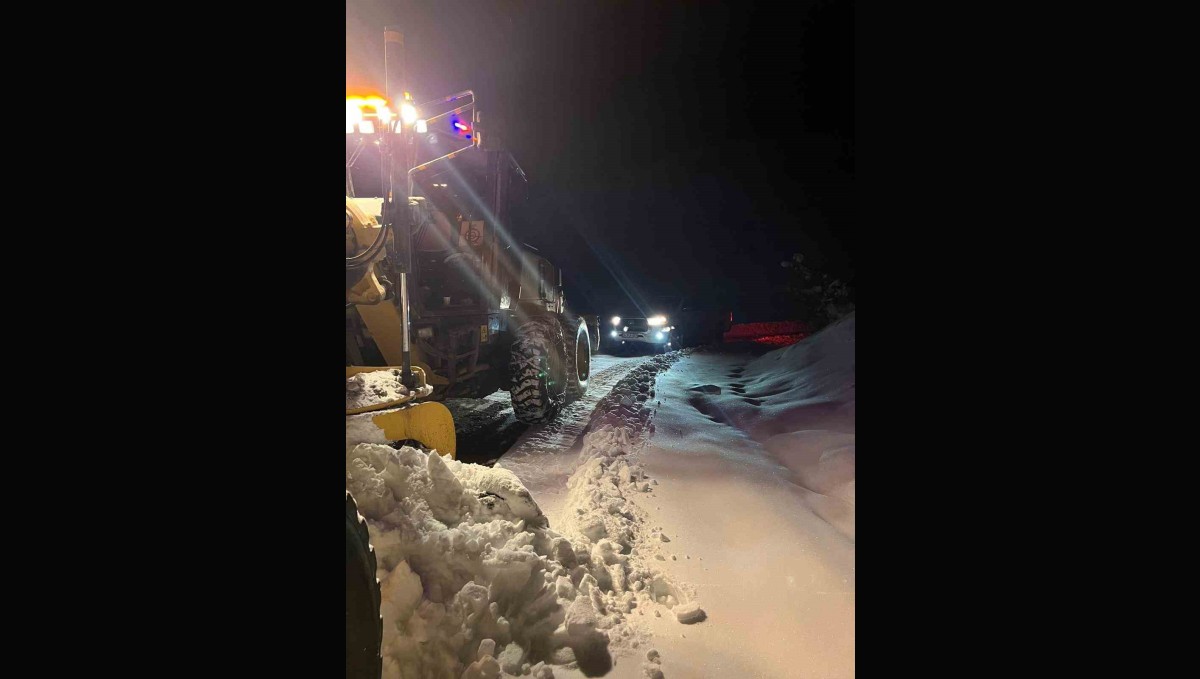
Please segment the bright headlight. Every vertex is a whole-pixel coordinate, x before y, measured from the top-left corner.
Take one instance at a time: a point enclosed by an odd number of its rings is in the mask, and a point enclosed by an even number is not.
[[[614,330],[610,332],[612,337],[617,337],[618,335],[618,331]]]
[[[405,125],[412,125],[418,118],[418,114],[416,108],[410,104],[404,102],[400,107],[400,115]]]
[[[659,315],[661,316],[655,316],[651,318],[647,321],[650,326],[660,326],[666,324],[667,320],[666,317]]]
[[[614,316],[611,320],[612,325],[616,326],[620,323],[620,319],[621,320],[619,316]]]

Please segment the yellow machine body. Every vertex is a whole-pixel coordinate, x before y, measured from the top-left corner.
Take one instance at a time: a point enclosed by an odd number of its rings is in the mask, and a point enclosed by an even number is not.
[[[386,438],[391,441],[412,440],[418,441],[425,446],[453,459],[456,457],[456,437],[453,419],[449,410],[441,403],[432,401],[420,402],[416,399],[427,398],[432,392],[432,387],[426,383],[426,372],[419,367],[413,366],[412,371],[418,387],[402,398],[347,410],[347,416],[372,412],[380,413],[371,418],[373,424],[383,431]],[[347,366],[346,371],[347,379],[360,373],[400,369],[393,366],[372,367],[368,366]]]

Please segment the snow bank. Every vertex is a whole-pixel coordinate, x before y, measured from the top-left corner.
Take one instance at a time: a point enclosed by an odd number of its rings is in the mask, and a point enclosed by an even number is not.
[[[764,440],[772,435],[802,430],[818,420],[823,427],[851,433],[854,429],[855,316],[852,314],[806,340],[788,347],[767,353],[746,365],[740,376],[745,398],[766,399],[771,405],[769,417],[762,417],[750,431],[756,440]]]
[[[692,588],[668,574],[666,565],[676,559],[664,546],[672,540],[648,519],[647,504],[659,482],[647,474],[640,458],[654,430],[654,417],[659,402],[655,397],[656,377],[692,352],[686,350],[658,356],[634,369],[599,402],[583,437],[577,468],[567,481],[568,490],[557,528],[577,544],[588,545],[594,562],[608,563],[607,573],[597,573],[601,605],[606,609],[629,613],[609,630],[612,650],[616,655],[631,653],[650,640],[650,615],[655,619],[673,618],[683,624],[699,623],[707,617]],[[653,657],[643,667],[646,677],[663,677],[658,651],[652,651]]]
[[[571,480],[570,498],[576,511],[564,535],[549,529],[547,519],[527,489],[508,470],[465,464],[407,447],[398,448],[369,442],[347,446],[347,485],[367,520],[378,560],[382,596],[384,677],[498,677],[502,674],[553,678],[553,665],[597,677],[612,669],[612,649],[637,648],[648,636],[630,617],[636,610],[657,603],[674,606],[688,597],[644,562],[652,548],[635,557],[633,550],[661,538],[643,529],[642,512],[630,499],[650,486],[647,477],[624,459],[638,438],[610,425],[586,435],[583,454],[589,460]],[[355,419],[348,417],[348,440]]]
[[[664,581],[688,583],[688,598],[648,622],[661,661],[632,668],[619,666],[610,679],[635,679],[632,669],[650,676],[657,670],[674,679],[720,676],[803,676],[851,679],[854,675],[854,318],[849,318],[795,345],[752,359],[742,354],[698,352],[657,378],[653,435],[638,455],[640,469],[660,482],[647,497],[644,525],[663,526],[670,541],[660,543]]]
[[[854,507],[855,496],[855,316],[852,314],[805,341],[764,355],[748,364],[742,374],[746,399],[762,412],[748,414],[742,421],[747,431],[779,462],[791,471],[798,485],[810,492],[808,505],[853,541],[855,533]]]

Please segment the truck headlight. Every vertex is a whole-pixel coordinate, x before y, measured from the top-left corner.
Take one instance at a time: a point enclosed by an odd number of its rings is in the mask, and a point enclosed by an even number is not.
[[[619,316],[614,316],[611,320],[612,325],[615,326],[619,325],[619,324],[621,320]]]
[[[660,326],[665,325],[667,321],[666,317],[659,315],[651,318],[647,320],[648,325],[653,326]]]

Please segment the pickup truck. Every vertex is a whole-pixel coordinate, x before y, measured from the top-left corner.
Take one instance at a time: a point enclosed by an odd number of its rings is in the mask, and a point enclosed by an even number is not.
[[[713,343],[720,344],[723,335],[731,326],[732,312],[726,310],[692,304],[672,298],[653,301],[643,310],[632,304],[616,310],[609,316],[600,318],[600,333],[603,347],[612,352],[624,350],[649,349],[659,353],[684,347]]]

